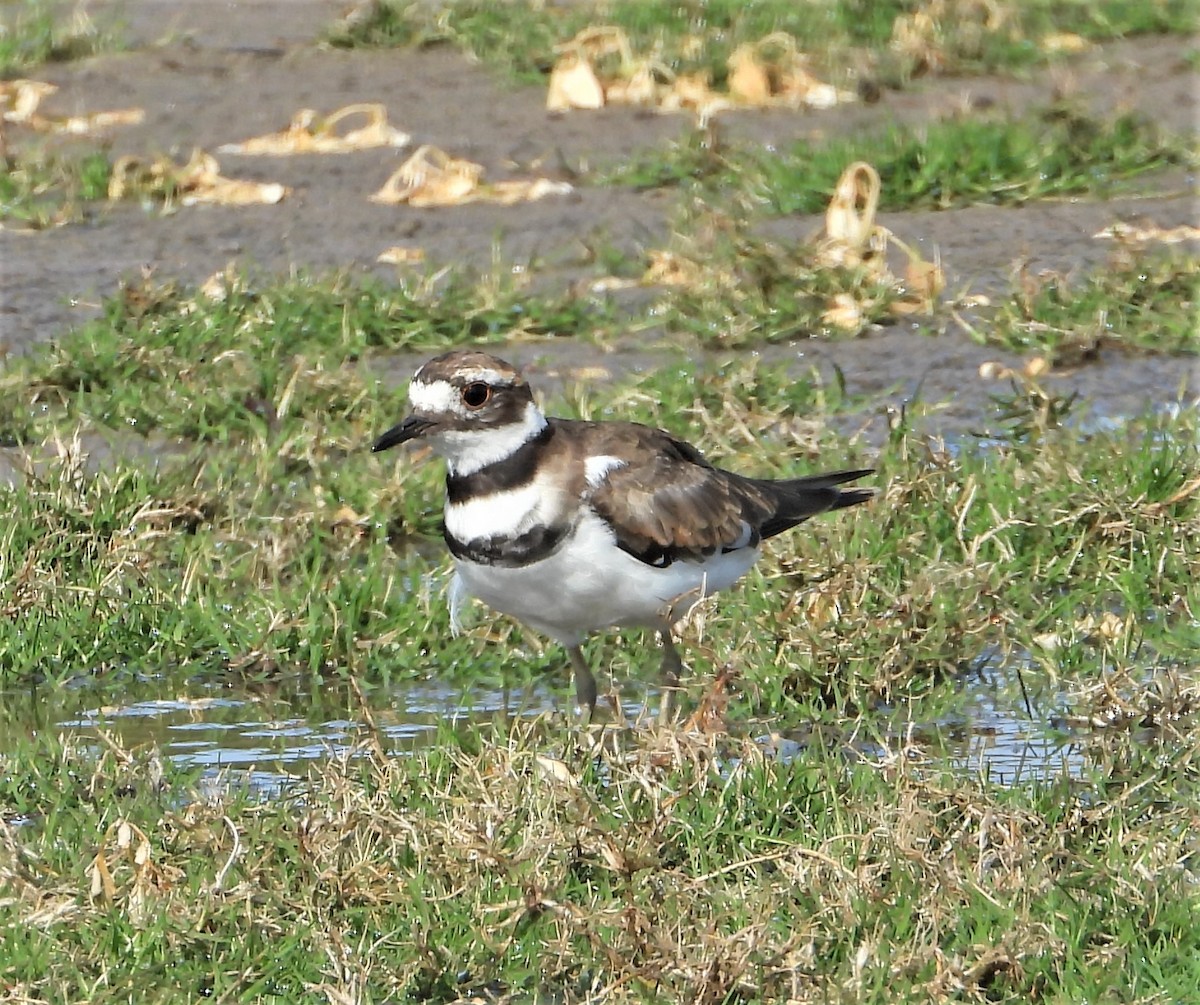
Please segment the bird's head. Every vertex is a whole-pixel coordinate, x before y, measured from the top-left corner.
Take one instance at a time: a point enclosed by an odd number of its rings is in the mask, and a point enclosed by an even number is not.
[[[450,474],[464,476],[507,457],[546,428],[546,419],[534,401],[530,387],[518,370],[507,362],[484,352],[458,350],[433,358],[416,370],[409,387],[410,414],[375,440],[371,450],[378,452],[418,438],[428,442],[434,452],[446,459]]]

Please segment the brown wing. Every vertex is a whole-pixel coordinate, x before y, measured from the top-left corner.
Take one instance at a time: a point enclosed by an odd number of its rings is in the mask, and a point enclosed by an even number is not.
[[[590,501],[597,512],[614,527],[619,547],[645,562],[664,566],[679,558],[698,558],[732,546],[758,542],[759,528],[778,508],[768,483],[757,483],[711,466],[696,449],[660,430],[635,424],[606,423],[590,427],[596,432],[588,446],[591,454],[613,453],[630,460],[625,465],[613,468],[591,492]]]

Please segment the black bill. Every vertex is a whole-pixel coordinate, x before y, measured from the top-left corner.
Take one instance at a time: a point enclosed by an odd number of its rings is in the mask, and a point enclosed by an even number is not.
[[[379,452],[403,443],[420,436],[429,426],[433,425],[431,420],[415,415],[410,415],[401,422],[384,433],[374,442],[371,448],[373,452]]]

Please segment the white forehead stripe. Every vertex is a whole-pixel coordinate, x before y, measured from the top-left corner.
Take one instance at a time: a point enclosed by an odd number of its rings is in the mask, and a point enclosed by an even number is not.
[[[461,388],[443,379],[428,381],[421,379],[419,369],[409,386],[409,403],[413,410],[429,413],[452,413],[462,416],[468,413],[461,400]],[[474,368],[458,372],[458,377],[465,383],[483,382],[490,387],[509,387],[513,385],[512,379],[491,368]]]
[[[412,410],[430,414],[452,413],[462,416],[466,411],[462,404],[459,390],[445,380],[437,380],[430,382],[424,382],[414,378],[409,387],[409,405]]]

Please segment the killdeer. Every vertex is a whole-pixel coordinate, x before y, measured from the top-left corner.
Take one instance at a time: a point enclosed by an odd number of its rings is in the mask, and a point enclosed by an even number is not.
[[[529,384],[513,365],[483,352],[457,350],[440,355],[418,368],[408,389],[411,414],[373,442],[376,452],[419,438],[447,462],[444,537],[456,565],[450,593],[452,627],[457,631],[459,606],[465,594],[561,643],[569,652],[578,704],[590,717],[596,703],[597,685],[580,647],[591,632],[616,625],[655,628],[661,638],[665,714],[682,667],[670,630],[700,598],[730,587],[760,558],[762,541],[821,513],[862,503],[872,497],[873,489],[837,487],[873,472],[865,468],[785,480],[752,479],[714,467],[691,445],[662,430],[635,423],[547,418],[535,403]]]

